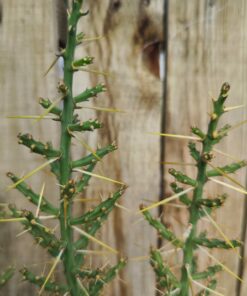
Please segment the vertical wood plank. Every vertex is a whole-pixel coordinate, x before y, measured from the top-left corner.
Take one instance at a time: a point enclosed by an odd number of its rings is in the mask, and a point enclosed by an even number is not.
[[[56,36],[54,24],[54,9],[52,0],[37,1],[31,0],[2,0],[2,21],[0,25],[0,70],[1,108],[1,143],[0,147],[1,163],[0,171],[1,189],[0,202],[14,203],[21,209],[34,209],[15,189],[6,193],[6,188],[9,183],[5,172],[12,171],[19,176],[30,171],[45,161],[37,155],[31,155],[27,148],[18,145],[16,135],[20,132],[25,133],[30,132],[34,137],[43,141],[52,140],[56,146],[58,138],[56,124],[49,122],[42,122],[34,123],[34,121],[6,119],[7,115],[38,115],[45,111],[38,106],[38,96],[53,98],[56,94],[56,71],[52,70],[48,77],[44,78],[43,75],[54,58],[56,47]],[[21,281],[18,271],[24,264],[40,274],[48,257],[43,249],[35,245],[32,237],[27,234],[16,238],[17,234],[21,232],[23,228],[18,223],[6,224],[0,223],[0,245],[1,249],[0,264],[0,270],[4,269],[10,264],[14,264],[16,268],[16,275],[0,293],[2,295],[33,295],[37,292],[35,287]],[[45,179],[46,185],[45,194],[53,200],[53,194],[57,189],[54,180],[46,169],[26,182],[32,184],[32,188],[39,192]]]
[[[225,0],[205,1],[180,1],[174,0],[169,2],[169,31],[167,103],[167,125],[166,132],[190,135],[190,125],[195,125],[206,129],[208,118],[207,112],[211,110],[210,96],[217,96],[223,82],[227,81],[232,85],[227,105],[238,105],[246,102],[246,72],[247,66],[246,61],[246,16],[247,12],[245,1],[238,0],[233,2]],[[213,195],[223,192],[227,192],[229,197],[223,209],[217,212],[215,219],[230,238],[240,238],[243,216],[244,196],[210,183],[205,190],[205,194]],[[229,133],[228,137],[217,148],[234,156],[238,159],[246,158],[246,127],[244,126]],[[174,161],[191,162],[186,141],[166,140],[166,161]],[[181,237],[185,229],[187,215],[186,211],[177,209],[173,211],[165,212],[170,216],[165,220]],[[226,295],[236,295],[236,280],[224,271],[219,277],[218,291]],[[237,255],[231,251],[216,250],[212,253],[234,272],[238,272],[239,261]],[[236,123],[246,118],[246,107],[224,116],[224,123]],[[210,223],[204,221],[200,227],[209,231],[211,237],[220,236]],[[199,259],[199,269],[212,262],[201,253]],[[215,153],[216,158],[213,163],[217,164],[230,163],[232,159],[220,157]],[[245,181],[245,169],[237,177],[243,185]],[[186,172],[194,177],[196,172],[192,169],[185,168]],[[165,181],[168,183],[173,179],[167,176]],[[170,192],[167,185],[166,190],[168,195]],[[245,289],[242,295],[247,294]],[[185,170],[182,167],[177,169]]]
[[[97,138],[93,135],[86,139],[94,149],[97,143],[103,146],[113,141],[117,142],[119,149],[102,162],[102,169],[98,168],[98,173],[126,182],[129,186],[120,204],[131,210],[130,213],[116,207],[110,218],[106,223],[101,235],[102,239],[118,249],[121,253],[129,258],[128,267],[119,275],[126,283],[116,281],[105,291],[105,295],[155,295],[154,275],[147,258],[143,260],[131,260],[135,257],[148,255],[150,246],[156,244],[156,232],[144,221],[137,222],[140,217],[136,213],[140,204],[147,200],[157,201],[159,197],[160,187],[159,161],[160,157],[160,140],[144,133],[154,130],[160,131],[162,86],[161,80],[157,76],[157,66],[158,52],[151,56],[144,49],[157,50],[157,44],[162,38],[162,19],[163,1],[121,1],[100,0],[87,3],[90,11],[89,18],[82,19],[82,29],[89,37],[98,36],[103,36],[102,40],[85,44],[81,51],[95,57],[95,64],[90,68],[111,73],[106,76],[91,74],[90,79],[90,85],[95,85],[98,81],[106,84],[107,92],[94,100],[93,105],[127,110],[124,114],[119,113],[113,114],[101,112],[97,112],[97,116],[103,122],[105,127],[98,134]],[[100,192],[104,198],[117,187],[101,181],[91,180],[91,184],[88,189],[87,196],[98,197]],[[77,76],[81,86],[87,79],[84,74]]]

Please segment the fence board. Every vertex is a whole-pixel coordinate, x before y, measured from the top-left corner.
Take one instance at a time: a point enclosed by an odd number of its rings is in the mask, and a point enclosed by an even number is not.
[[[54,57],[56,44],[53,20],[53,0],[40,1],[26,0],[4,0],[2,10],[2,21],[0,25],[0,70],[1,108],[1,143],[0,147],[1,163],[0,171],[1,189],[0,202],[16,203],[17,207],[30,209],[30,204],[24,200],[23,196],[14,190],[6,192],[6,186],[10,183],[7,179],[5,174],[10,170],[18,175],[28,172],[43,163],[43,158],[31,154],[27,149],[18,145],[16,135],[20,132],[30,132],[38,139],[45,141],[50,140],[52,135],[53,141],[57,141],[56,125],[49,123],[36,123],[26,120],[15,120],[5,119],[9,115],[37,115],[44,111],[38,105],[38,96],[51,97],[56,94],[56,84],[57,78],[53,70],[47,78],[42,77]],[[34,245],[33,240],[28,234],[16,238],[16,235],[23,230],[19,223],[6,224],[0,223],[0,244],[1,248],[0,263],[0,270],[4,269],[10,264],[16,264],[16,275],[0,293],[2,295],[35,295],[36,288],[21,281],[18,271],[25,264],[36,271],[42,272],[43,264],[46,260],[43,249]],[[55,183],[46,170],[28,180],[34,189],[40,191],[44,179],[46,182],[45,193],[55,192],[57,188],[53,184]]]
[[[87,53],[95,57],[94,69],[109,72],[108,76],[91,75],[91,84],[98,82],[105,82],[107,89],[106,94],[101,96],[94,101],[94,105],[127,110],[126,114],[112,114],[100,112],[96,114],[105,125],[105,129],[99,132],[96,140],[94,136],[88,140],[92,147],[96,147],[96,143],[103,145],[115,140],[119,146],[119,150],[102,162],[104,175],[122,180],[130,185],[120,203],[134,212],[129,213],[121,209],[117,208],[105,226],[102,235],[105,241],[109,242],[129,258],[129,264],[120,276],[127,284],[117,282],[105,294],[110,295],[155,295],[154,286],[154,276],[147,259],[143,261],[132,261],[131,258],[148,254],[150,245],[156,245],[156,234],[145,221],[135,224],[140,216],[134,214],[144,199],[158,200],[160,188],[159,160],[160,156],[160,143],[158,138],[152,138],[144,132],[160,130],[162,85],[160,80],[157,76],[157,63],[145,52],[145,48],[151,43],[161,40],[162,36],[162,21],[163,1],[121,1],[98,0],[89,3],[90,14],[88,20],[83,19],[82,30],[89,36],[104,36],[101,40],[89,44],[84,47]],[[93,186],[89,186],[88,192],[90,196],[98,196],[100,191],[104,197],[113,190],[112,186],[103,182],[96,182],[92,181]],[[84,78],[78,78],[81,82]]]

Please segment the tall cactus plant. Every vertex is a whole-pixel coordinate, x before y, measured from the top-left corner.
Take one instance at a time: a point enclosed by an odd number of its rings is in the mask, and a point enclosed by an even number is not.
[[[212,165],[213,153],[213,147],[221,141],[227,134],[231,127],[230,125],[226,125],[218,130],[218,124],[221,116],[229,110],[224,105],[227,98],[230,87],[228,83],[224,83],[221,89],[218,99],[213,101],[213,109],[206,134],[200,129],[196,127],[192,127],[192,132],[195,136],[195,141],[191,141],[188,146],[191,156],[194,160],[197,171],[197,177],[194,179],[181,172],[174,169],[169,169],[169,173],[175,178],[176,182],[171,183],[171,188],[175,194],[170,198],[166,199],[148,207],[141,206],[140,212],[142,212],[145,218],[158,232],[163,239],[170,242],[175,248],[183,250],[183,263],[180,272],[182,276],[176,276],[164,262],[160,251],[155,249],[151,249],[150,261],[156,274],[157,284],[157,288],[166,295],[173,295],[186,296],[190,295],[190,290],[193,283],[202,288],[198,295],[223,295],[215,290],[217,281],[214,275],[223,269],[229,272],[227,268],[216,259],[217,265],[209,266],[204,272],[198,272],[196,261],[196,251],[203,251],[210,255],[206,249],[218,248],[219,249],[234,249],[242,245],[238,240],[229,240],[213,219],[212,220],[211,214],[214,210],[222,206],[226,198],[226,193],[213,199],[205,197],[204,189],[209,181],[217,181],[212,177],[219,176],[223,176],[231,181],[239,184],[236,180],[228,175],[235,172],[246,165],[246,161],[235,162],[221,167],[216,167]],[[188,208],[189,216],[188,227],[183,239],[179,238],[161,222],[153,217],[149,211],[153,207],[164,204],[177,198]],[[198,233],[198,223],[204,217],[208,218],[220,232],[224,239],[208,238],[206,232]],[[185,189],[177,184],[177,182],[190,187]],[[199,280],[207,280],[207,286],[203,285]],[[191,199],[188,194],[188,191],[194,191]],[[240,192],[247,193],[244,189],[240,187]],[[200,148],[196,144],[200,143]]]
[[[24,225],[25,230],[31,234],[39,245],[46,249],[49,254],[55,259],[51,269],[47,276],[38,276],[33,274],[31,270],[24,268],[20,271],[24,279],[40,288],[39,294],[45,291],[58,295],[99,295],[104,285],[113,279],[119,270],[125,266],[126,262],[122,257],[115,266],[95,269],[87,266],[87,261],[85,261],[86,251],[90,241],[98,243],[103,247],[116,254],[119,252],[94,237],[125,190],[124,184],[114,193],[95,207],[77,217],[73,217],[74,198],[86,189],[90,179],[94,174],[92,172],[99,161],[106,155],[117,149],[115,144],[100,148],[80,159],[73,160],[71,154],[71,140],[75,133],[91,132],[95,129],[101,128],[102,124],[96,120],[80,121],[76,112],[81,102],[85,102],[100,93],[105,91],[105,87],[101,84],[85,90],[77,96],[73,96],[73,78],[75,72],[94,62],[92,57],[85,57],[78,60],[74,59],[76,47],[83,42],[84,35],[77,32],[78,21],[88,13],[82,12],[83,0],[73,0],[71,10],[68,14],[68,27],[66,48],[60,54],[64,61],[64,81],[59,84],[59,90],[63,104],[62,108],[58,107],[58,101],[53,102],[48,99],[41,99],[40,104],[46,111],[40,118],[50,113],[55,120],[60,122],[60,144],[59,148],[53,148],[51,143],[43,143],[34,139],[31,134],[18,134],[19,143],[29,148],[32,152],[42,155],[47,161],[37,169],[21,178],[9,172],[7,176],[14,182],[8,188],[14,188],[21,192],[28,200],[38,208],[35,214],[28,210],[19,210],[13,205],[8,206],[12,217],[2,217],[1,221],[18,220]],[[49,164],[51,171],[56,177],[60,187],[59,207],[54,206],[42,193],[36,193],[24,181],[36,171],[43,168]],[[66,282],[62,283],[54,282],[51,278],[56,266],[62,260]],[[55,234],[45,223],[47,218],[58,219],[60,226],[60,234]],[[2,282],[8,279],[13,269],[6,271],[1,277]],[[74,232],[78,232],[79,238],[75,239]],[[47,216],[39,216],[40,212],[44,212]]]

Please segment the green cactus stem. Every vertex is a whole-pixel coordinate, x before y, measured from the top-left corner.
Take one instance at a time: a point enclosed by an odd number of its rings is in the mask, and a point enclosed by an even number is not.
[[[74,103],[79,103],[88,101],[91,98],[97,96],[97,94],[101,93],[106,91],[106,89],[104,85],[102,84],[100,84],[92,88],[88,89],[85,90],[85,91],[78,95],[73,98]]]
[[[180,296],[187,296],[189,293],[190,285],[190,281],[188,272],[187,268],[192,266],[194,251],[196,247],[199,242],[196,241],[197,235],[197,224],[200,218],[200,215],[198,209],[198,201],[203,200],[203,190],[205,185],[207,181],[207,162],[212,159],[212,154],[211,156],[213,146],[220,141],[221,137],[222,138],[217,130],[218,123],[220,118],[224,113],[224,104],[227,97],[230,87],[228,83],[224,83],[221,89],[220,94],[217,100],[213,102],[213,112],[208,126],[208,130],[206,135],[202,141],[202,149],[200,155],[200,157],[197,161],[197,167],[198,169],[196,181],[197,181],[197,185],[194,191],[192,201],[190,208],[190,217],[189,222],[191,226],[190,232],[185,242],[183,250],[184,255],[182,271],[181,282],[181,289]],[[212,241],[208,241],[208,247],[213,245]],[[224,245],[220,244],[218,246],[219,248]],[[204,237],[204,243],[207,241]],[[215,243],[215,248],[217,245]]]
[[[207,177],[211,177],[220,176],[226,174],[230,174],[235,172],[241,168],[245,167],[247,165],[246,162],[247,161],[239,161],[241,162],[236,162],[229,165],[227,165],[223,167],[217,167],[214,169],[207,171]]]
[[[192,278],[195,280],[200,280],[204,279],[211,278],[217,273],[221,271],[222,271],[222,267],[219,265],[215,265],[213,266],[209,266],[205,271],[196,273],[192,275]]]
[[[90,120],[83,122],[83,121],[76,124],[72,124],[68,125],[68,130],[73,132],[74,131],[94,131],[94,129],[102,128],[103,125],[97,120]]]
[[[20,270],[20,272],[23,277],[21,278],[25,281],[27,281],[39,287],[42,287],[46,279],[45,277],[40,276],[36,276],[30,271],[25,267]],[[62,285],[58,284],[53,281],[48,281],[45,285],[45,291],[52,292],[56,294],[54,295],[64,295],[65,293],[69,291],[69,287],[65,285]]]
[[[18,184],[15,188],[20,192],[31,202],[35,205],[38,206],[40,197],[39,194],[35,193],[25,182],[20,182],[22,183]],[[44,197],[42,197],[42,200],[40,206],[40,210],[45,213],[53,215],[59,215],[59,209],[54,206]],[[13,182],[14,183],[15,183],[20,180],[20,179],[13,174],[9,172],[7,175]]]
[[[15,270],[15,268],[11,266],[9,267],[8,267],[5,271],[0,274],[0,288],[4,286],[8,281],[10,279],[11,279],[14,274]]]
[[[125,267],[127,262],[125,259],[120,259],[118,263],[114,266],[108,269],[102,277],[98,276],[98,277],[96,276],[95,280],[90,284],[89,291],[89,295],[92,295],[97,296],[105,284],[106,284],[115,278],[119,271]]]
[[[219,197],[213,199],[209,199],[205,198],[200,200],[197,202],[198,206],[198,207],[205,206],[207,208],[217,208],[223,205],[227,197],[227,196],[228,195],[224,194],[220,196],[217,196]]]
[[[34,216],[31,212],[26,210],[18,211],[14,205],[10,205],[9,208],[12,213],[12,217],[19,218],[26,218],[21,222],[25,227],[25,229],[29,229],[28,230],[33,236],[37,244],[38,244],[44,248],[47,248],[47,250],[52,256],[56,257],[63,246],[64,243],[63,243],[54,235],[52,230],[45,226],[39,218],[34,217]]]
[[[196,185],[196,180],[194,180],[191,178],[187,176],[181,172],[176,170],[172,168],[168,170],[169,173],[173,176],[174,176],[177,181],[184,184],[190,185],[195,187]]]
[[[188,296],[190,293],[190,286],[198,280],[203,280],[207,279],[208,285],[196,295],[211,295],[211,293],[216,287],[217,282],[215,278],[216,273],[221,272],[222,268],[220,265],[210,266],[204,271],[198,272],[196,264],[196,256],[195,252],[202,247],[211,249],[213,248],[228,249],[241,247],[242,243],[237,240],[223,240],[216,238],[208,238],[206,232],[198,233],[197,227],[199,220],[209,214],[214,210],[224,205],[227,195],[223,194],[214,198],[208,198],[204,196],[204,189],[211,176],[212,177],[222,176],[234,180],[227,175],[234,173],[247,165],[246,161],[242,161],[236,162],[219,167],[215,167],[210,163],[213,158],[213,148],[222,138],[226,136],[231,126],[227,124],[218,130],[218,123],[220,118],[226,111],[224,105],[227,98],[230,87],[228,83],[224,83],[221,89],[218,99],[213,101],[213,110],[206,134],[200,129],[196,127],[192,127],[192,131],[198,138],[197,142],[199,141],[202,149],[198,150],[196,142],[189,142],[188,146],[191,156],[196,161],[197,175],[195,180],[185,174],[174,169],[169,169],[169,173],[177,180],[170,185],[174,193],[179,194],[186,189],[177,185],[177,182],[191,186],[193,189],[193,195],[191,199],[187,193],[179,196],[179,200],[186,206],[189,212],[189,217],[187,230],[184,234],[182,239],[178,239],[176,235],[157,219],[153,218],[151,214],[147,211],[143,211],[144,218],[157,230],[159,235],[164,239],[170,241],[174,246],[182,248],[183,254],[183,264],[181,270],[181,278],[175,281],[169,269],[166,269],[158,252],[155,253],[156,257],[154,259],[154,253],[152,250],[150,256],[153,261],[152,265],[156,274],[157,284],[160,290],[166,295],[171,295]],[[205,286],[197,282],[198,286],[203,287]]]
[[[72,63],[72,67],[75,68],[81,67],[92,64],[94,59],[93,57],[84,57],[84,58],[77,60]]]
[[[95,163],[104,156],[111,152],[112,152],[117,149],[116,145],[109,145],[103,148],[97,149],[94,154],[91,154],[78,160],[74,161],[71,162],[71,167],[74,168],[85,166]],[[97,159],[96,157],[97,155]]]
[[[52,102],[48,99],[40,98],[39,103],[43,108],[48,109],[52,106]],[[62,109],[58,108],[60,107],[55,106],[50,109],[49,113],[56,115],[60,118],[60,117],[62,114]]]
[[[164,288],[166,288],[168,292],[168,293],[178,288],[179,288],[179,283],[176,277],[172,272],[169,267],[165,264],[161,254],[158,250],[152,249],[151,248],[150,255],[150,262],[156,274],[157,278],[157,287],[160,291]]]
[[[107,199],[93,209],[89,210],[88,212],[77,218],[71,219],[70,224],[73,225],[82,224],[86,224],[91,223],[95,221],[101,221],[104,216],[109,214],[112,210],[114,206],[118,199],[122,196],[123,192],[125,189],[125,187],[122,187],[121,189],[113,194]]]
[[[36,243],[45,249],[55,259],[54,264],[47,276],[37,276],[26,268],[20,271],[24,279],[40,288],[40,293],[46,291],[56,295],[86,296],[90,295],[95,296],[99,295],[105,284],[109,283],[126,264],[126,259],[121,259],[112,267],[85,270],[85,257],[87,253],[80,252],[81,249],[85,250],[92,239],[100,243],[100,241],[93,237],[102,226],[103,222],[107,219],[125,190],[126,186],[120,187],[106,199],[92,209],[76,217],[73,217],[73,207],[75,197],[86,189],[92,176],[85,173],[79,178],[75,176],[75,168],[83,168],[83,171],[91,173],[99,162],[107,155],[117,149],[116,144],[111,144],[95,151],[79,159],[73,159],[71,154],[71,142],[76,132],[91,132],[104,126],[97,119],[84,121],[74,112],[81,107],[76,105],[86,101],[105,91],[104,85],[100,84],[92,88],[87,89],[77,96],[73,96],[73,79],[75,71],[94,62],[92,56],[74,60],[76,46],[83,42],[84,34],[77,34],[77,25],[80,18],[87,14],[81,12],[83,0],[73,0],[71,10],[68,14],[68,30],[66,48],[62,50],[60,55],[64,60],[64,81],[59,82],[58,89],[60,96],[59,100],[53,101],[41,98],[39,103],[46,110],[44,114],[53,114],[52,118],[58,121],[60,125],[60,143],[59,148],[54,148],[50,142],[44,143],[36,140],[29,134],[18,134],[19,143],[27,147],[33,152],[41,155],[48,160],[47,165],[50,164],[50,170],[57,177],[60,190],[58,207],[54,206],[49,200],[48,196],[43,196],[43,192],[37,194],[24,181],[30,174],[23,178],[19,178],[12,173],[6,174],[14,184],[13,187],[23,194],[30,202],[38,207],[35,215],[29,210],[17,210],[14,205],[9,205],[11,219],[6,212],[0,209],[2,220],[20,221],[26,231],[32,235]],[[51,276],[60,260],[63,265],[65,283],[58,283],[51,280]],[[60,235],[45,224],[45,219],[55,219],[59,221],[60,227]],[[6,271],[0,278],[3,284],[10,277],[11,271]],[[73,232],[79,230],[80,236],[76,239]],[[51,216],[39,216],[40,211]],[[63,105],[58,107],[56,103],[61,101]],[[78,223],[81,228],[77,228]],[[39,119],[42,119],[42,114]]]
[[[175,235],[171,230],[167,229],[163,223],[151,217],[153,216],[148,212],[150,211],[144,211],[143,214],[145,218],[149,223],[151,225],[157,230],[160,236],[169,241],[176,247],[183,247],[183,242],[175,236]],[[139,208],[142,210],[143,209],[143,205]]]

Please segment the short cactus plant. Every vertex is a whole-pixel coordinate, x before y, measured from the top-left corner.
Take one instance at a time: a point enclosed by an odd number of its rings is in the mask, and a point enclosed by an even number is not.
[[[236,180],[228,175],[235,172],[246,165],[246,161],[235,162],[221,167],[216,167],[211,163],[213,158],[213,147],[223,139],[232,126],[226,125],[218,130],[218,124],[220,117],[230,109],[224,106],[230,87],[228,83],[224,83],[221,89],[220,94],[217,100],[213,100],[213,111],[209,123],[207,133],[196,127],[192,127],[192,132],[195,136],[193,141],[189,142],[188,146],[191,156],[194,160],[197,171],[197,177],[194,179],[175,169],[169,169],[169,173],[175,178],[176,182],[171,183],[171,188],[174,193],[172,197],[163,200],[157,203],[147,207],[141,206],[140,212],[142,212],[146,220],[157,230],[159,234],[165,241],[169,241],[176,249],[181,249],[183,253],[183,263],[180,271],[180,275],[174,274],[169,267],[164,262],[160,250],[151,249],[150,261],[156,275],[157,285],[157,289],[165,295],[173,295],[186,296],[190,295],[190,290],[193,284],[197,285],[201,290],[195,295],[224,295],[215,290],[217,282],[215,275],[223,269],[230,272],[228,268],[210,254],[206,249],[218,248],[219,249],[235,249],[242,245],[240,241],[236,240],[229,240],[227,237],[212,218],[211,213],[216,209],[222,206],[227,196],[224,194],[213,199],[205,197],[204,192],[205,187],[210,180],[222,183],[222,182],[214,179],[215,176],[222,176],[235,183],[239,184]],[[183,239],[179,238],[159,220],[154,218],[149,211],[150,209],[164,204],[177,198],[188,208],[189,216],[188,227]],[[222,240],[217,238],[208,238],[206,232],[198,233],[198,222],[204,217],[208,218],[218,230],[223,238]],[[196,261],[196,251],[203,251],[212,258],[214,258],[217,264],[209,267],[203,271],[198,272]],[[235,189],[246,194],[246,191],[240,186]],[[190,187],[186,189],[176,183],[181,183]],[[192,199],[189,196],[188,191],[193,191]],[[206,282],[206,284],[199,282],[201,280]],[[170,134],[162,134],[166,137]],[[199,150],[197,143],[201,145]],[[237,275],[234,276],[239,279]]]
[[[79,19],[88,13],[82,13],[83,0],[73,0],[71,9],[68,13],[68,28],[66,48],[61,51],[60,55],[64,61],[64,80],[60,83],[58,88],[63,104],[62,108],[58,107],[58,101],[53,102],[48,99],[41,99],[40,104],[46,111],[38,120],[50,113],[55,121],[59,121],[61,129],[60,147],[54,149],[50,142],[45,144],[36,140],[29,134],[18,134],[19,143],[29,148],[32,152],[42,155],[47,161],[35,170],[21,178],[9,172],[7,176],[12,180],[13,184],[9,186],[10,189],[14,188],[21,192],[31,203],[37,206],[36,214],[28,210],[19,210],[13,205],[9,205],[11,216],[2,215],[1,221],[19,221],[24,225],[24,229],[33,236],[37,244],[45,248],[50,255],[55,258],[54,262],[47,276],[34,275],[32,271],[24,267],[21,271],[23,279],[39,287],[39,294],[45,291],[50,292],[54,295],[68,295],[79,296],[98,295],[105,284],[112,280],[120,269],[124,267],[126,263],[125,259],[120,258],[115,266],[94,269],[88,266],[85,258],[87,254],[86,249],[91,241],[117,254],[118,252],[106,244],[95,238],[95,234],[101,227],[103,222],[107,219],[115,204],[123,194],[126,186],[122,184],[120,188],[107,199],[78,217],[73,217],[73,207],[76,196],[85,190],[91,177],[97,175],[92,172],[97,164],[106,155],[117,149],[116,145],[112,144],[94,151],[80,159],[73,160],[71,154],[71,138],[78,132],[92,131],[103,126],[98,120],[80,121],[75,112],[81,102],[85,102],[100,93],[105,91],[105,87],[101,84],[86,90],[77,96],[73,96],[73,79],[74,73],[93,62],[93,57],[85,57],[78,60],[74,59],[76,47],[83,42],[84,34],[76,32]],[[57,207],[50,202],[48,198],[43,196],[44,186],[40,193],[36,193],[24,181],[33,174],[48,165],[58,181],[60,188],[59,206]],[[63,262],[65,279],[64,283],[55,282],[52,278],[55,268],[59,261]],[[60,226],[60,234],[57,234],[45,224],[46,219],[58,219]],[[4,284],[13,273],[12,267],[0,276],[0,284]],[[79,238],[75,238],[74,231],[78,234]],[[42,211],[46,216],[39,216]]]

